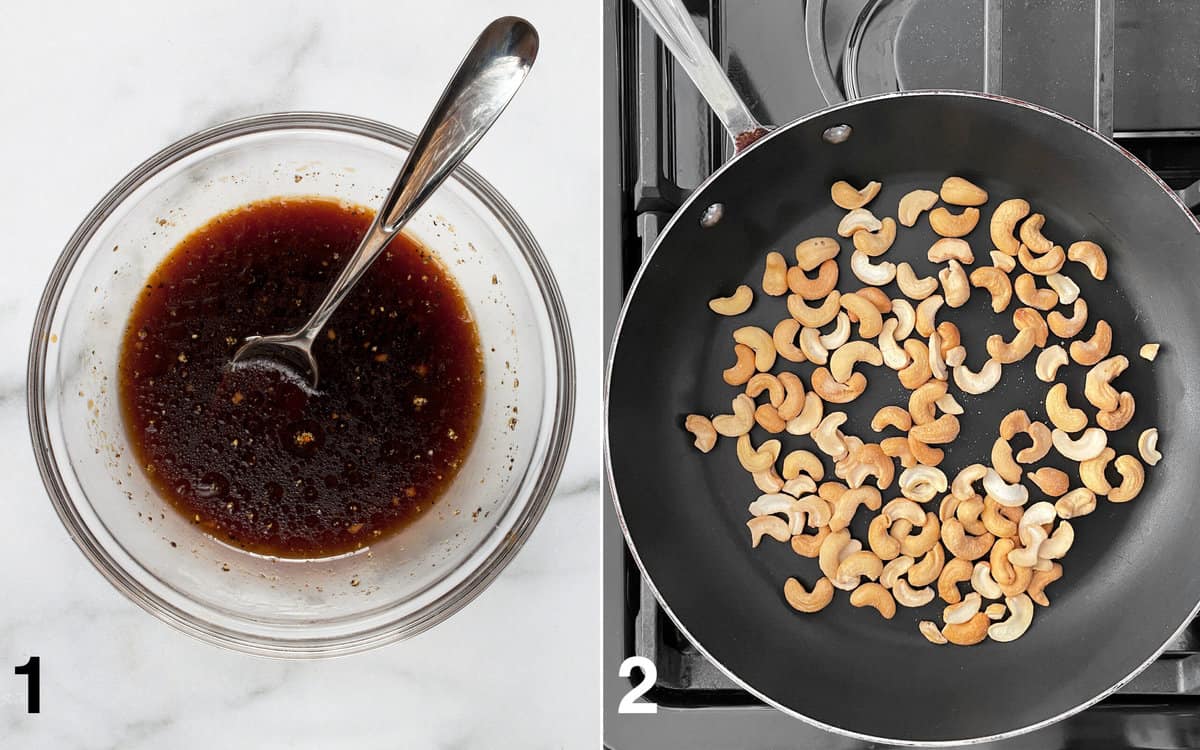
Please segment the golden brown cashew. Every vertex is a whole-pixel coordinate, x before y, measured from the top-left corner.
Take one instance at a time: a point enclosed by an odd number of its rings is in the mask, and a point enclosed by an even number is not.
[[[1035,275],[1048,276],[1055,274],[1061,269],[1066,260],[1065,254],[1061,246],[1055,245],[1043,255],[1036,257],[1032,255],[1026,245],[1022,244],[1018,249],[1018,260],[1027,271]]]
[[[1050,383],[1054,383],[1059,368],[1068,363],[1068,355],[1061,345],[1056,344],[1041,351],[1037,358],[1035,366],[1035,373],[1039,380]]]
[[[1099,412],[1096,417],[1097,424],[1106,431],[1115,432],[1125,427],[1131,420],[1135,411],[1135,401],[1131,393],[1124,391],[1119,394],[1119,404],[1117,409]]]
[[[754,424],[755,402],[743,393],[735,397],[732,401],[732,415],[718,415],[711,420],[716,431],[720,434],[727,437],[738,437],[750,431]]]
[[[821,422],[824,416],[824,403],[817,394],[810,391],[805,396],[803,408],[798,416],[788,421],[786,430],[789,434],[798,435],[807,435]]]
[[[772,340],[778,355],[791,362],[805,362],[806,357],[802,350],[795,345],[795,338],[801,327],[799,322],[789,316],[779,321],[772,333]]]
[[[872,212],[864,208],[857,208],[849,211],[838,224],[837,232],[841,237],[848,238],[858,232],[876,232],[882,228],[882,223]]]
[[[991,334],[986,341],[986,349],[991,358],[1002,364],[1010,364],[1021,360],[1031,352],[1035,344],[1035,332],[1031,329],[1018,330],[1011,342],[1006,342],[1000,334]]]
[[[866,298],[855,293],[841,295],[840,304],[850,315],[852,320],[857,319],[860,336],[865,339],[874,338],[882,331],[882,317],[878,309]]]
[[[840,246],[835,239],[827,237],[813,237],[798,244],[795,249],[795,256],[800,268],[806,272],[810,272],[825,262],[836,257],[840,251]]]
[[[748,310],[753,301],[753,290],[747,285],[739,285],[733,294],[727,297],[717,297],[710,300],[708,304],[711,310],[718,314],[726,316],[736,316]]]
[[[1104,447],[1095,457],[1080,462],[1079,469],[1080,478],[1087,489],[1098,495],[1106,495],[1113,489],[1108,481],[1106,475],[1107,466],[1115,457],[1115,451],[1109,447]]]
[[[1121,484],[1113,489],[1108,493],[1107,498],[1110,502],[1126,502],[1135,498],[1141,491],[1144,484],[1144,469],[1141,463],[1133,455],[1124,454],[1116,459],[1115,468],[1122,478]]]
[[[941,633],[937,626],[934,622],[927,620],[923,620],[919,622],[919,632],[930,642],[936,645],[943,645],[949,642]]]
[[[1020,233],[1021,241],[1031,250],[1040,254],[1050,251],[1054,245],[1049,239],[1045,238],[1041,231],[1045,222],[1045,216],[1039,213],[1034,213],[1020,226]]]
[[[890,620],[894,617],[896,609],[896,603],[890,592],[877,583],[871,582],[858,587],[850,594],[850,602],[853,607],[872,607],[883,617]]]
[[[1033,421],[1026,430],[1032,441],[1032,445],[1018,452],[1015,459],[1020,463],[1026,464],[1038,462],[1048,454],[1052,446],[1052,432],[1045,424],[1039,421]]]
[[[922,443],[929,445],[939,445],[951,442],[960,434],[960,422],[954,415],[944,414],[933,421],[925,424],[915,425],[909,432],[910,437]]]
[[[891,589],[899,578],[904,575],[913,566],[915,561],[912,557],[901,555],[889,561],[884,567],[878,582],[886,588]]]
[[[1047,322],[1051,331],[1057,336],[1066,339],[1072,338],[1080,332],[1086,323],[1088,316],[1087,302],[1081,297],[1075,300],[1073,307],[1073,313],[1071,317],[1067,317],[1056,311],[1050,312],[1047,317]]]
[[[940,190],[940,196],[943,201],[949,204],[961,206],[980,206],[986,203],[988,199],[988,193],[982,188],[961,177],[951,176],[944,181]]]
[[[897,213],[900,223],[907,227],[914,226],[921,213],[932,208],[938,198],[938,194],[932,190],[912,190],[900,199]]]
[[[887,294],[877,287],[866,286],[858,288],[854,293],[866,299],[878,310],[881,315],[891,312],[892,304]]]
[[[1022,409],[1018,409],[1010,412],[1001,420],[999,427],[999,435],[1009,441],[1016,435],[1027,430],[1030,426],[1031,422],[1026,412]]]
[[[771,515],[765,515],[751,518],[746,524],[752,535],[752,547],[757,548],[763,536],[769,536],[779,542],[788,542],[792,536],[787,522],[777,516]]]
[[[970,561],[955,557],[947,562],[938,578],[937,587],[939,596],[949,604],[956,604],[962,600],[962,596],[958,588],[958,584],[970,580],[973,570],[973,565]]]
[[[930,227],[938,234],[944,237],[960,238],[968,234],[975,228],[981,216],[978,208],[971,207],[965,208],[958,214],[953,214],[945,207],[937,207],[928,214]]]
[[[839,278],[839,270],[836,260],[830,259],[819,264],[816,278],[809,277],[801,267],[797,266],[790,267],[787,272],[787,280],[789,289],[804,300],[810,300],[824,299],[835,289]]]
[[[944,298],[940,295],[932,295],[919,303],[916,309],[915,324],[916,331],[923,337],[928,337],[936,331],[936,316],[938,311],[944,303]]]
[[[690,414],[685,418],[685,429],[694,435],[694,446],[703,453],[708,453],[715,446],[717,439],[717,433],[711,421],[702,415]]]
[[[734,349],[736,360],[734,365],[723,371],[723,381],[730,385],[735,386],[746,384],[755,371],[755,353],[750,347],[743,344],[735,344]]]
[[[993,266],[983,266],[973,270],[969,277],[970,283],[977,287],[985,288],[991,296],[991,305],[994,312],[999,313],[1007,309],[1011,301],[1013,293],[1012,285],[1007,273]]]
[[[752,473],[752,477],[757,488],[764,493],[779,493],[784,489],[785,485],[784,481],[779,476],[773,466],[766,471]]]
[[[1015,310],[1012,317],[1014,326],[1019,330],[1028,330],[1034,333],[1034,344],[1038,347],[1043,347],[1047,344],[1049,329],[1044,319],[1037,310],[1027,307],[1022,307]]]
[[[1055,504],[1055,509],[1058,516],[1063,519],[1069,519],[1087,515],[1094,511],[1096,506],[1096,495],[1092,490],[1085,488],[1078,488],[1067,493],[1058,499]]]
[[[947,386],[945,382],[935,380],[925,383],[913,390],[909,397],[908,410],[912,418],[913,423],[919,425],[931,423],[936,417],[936,401],[947,392]]]
[[[840,404],[848,403],[858,398],[865,390],[867,386],[867,380],[862,374],[856,372],[843,383],[836,380],[826,367],[818,367],[813,372],[811,378],[811,387],[825,402]]]
[[[748,434],[738,436],[737,443],[737,457],[745,470],[752,473],[765,471],[773,466],[781,450],[781,443],[777,440],[768,440],[756,449],[753,445]]]
[[[1014,460],[1010,442],[1002,437],[998,437],[994,443],[991,452],[992,467],[1003,480],[1010,483],[1015,483],[1019,481],[1023,472],[1021,468]]]
[[[910,468],[918,464],[911,450],[908,439],[905,435],[904,437],[894,437],[886,438],[879,443],[882,451],[889,457],[898,459],[903,468]]]
[[[1005,508],[997,503],[994,498],[986,497],[984,501],[984,509],[980,516],[986,530],[991,533],[999,539],[1015,535],[1018,530],[1016,522],[1004,516],[1002,512]],[[1018,507],[1011,510],[1020,510]]]
[[[852,240],[856,250],[870,257],[876,257],[886,252],[893,245],[897,231],[897,227],[894,219],[887,217],[882,220],[880,230],[873,232],[861,231],[853,234]]]
[[[1061,578],[1063,573],[1063,566],[1055,561],[1048,570],[1038,570],[1033,573],[1028,587],[1025,592],[1032,601],[1042,606],[1049,606],[1050,603],[1044,592],[1045,587]]]
[[[881,184],[877,181],[870,181],[862,189],[857,189],[845,181],[838,180],[831,185],[831,197],[834,203],[839,207],[846,210],[851,210],[863,207],[877,196],[881,188]]]
[[[937,325],[935,332],[939,335],[941,342],[941,349],[943,356],[948,355],[954,349],[960,347],[961,343],[961,334],[956,324],[950,321],[943,321]]]
[[[878,580],[882,572],[883,564],[879,557],[869,550],[860,550],[849,555],[839,562],[837,576],[838,580],[852,582],[857,585],[863,576],[872,581]]]
[[[834,331],[829,333],[820,335],[819,340],[821,346],[828,350],[836,349],[846,343],[849,338],[851,325],[848,315],[843,312],[838,312],[837,320]]]
[[[871,550],[882,560],[895,560],[900,554],[900,543],[887,532],[891,522],[885,515],[879,515],[872,519],[868,528],[868,544]],[[886,566],[883,573],[887,572]],[[890,588],[890,584],[884,585]]]
[[[1030,208],[1028,202],[1022,199],[1016,198],[1006,200],[999,204],[992,214],[989,228],[992,241],[996,248],[1007,256],[1015,256],[1018,251],[1019,242],[1014,235],[1014,230],[1018,222],[1029,214]]]
[[[1076,283],[1067,276],[1058,272],[1048,275],[1046,280],[1049,285],[1058,295],[1060,304],[1068,305],[1073,303],[1079,296],[1080,290]]]
[[[1035,277],[1029,273],[1021,273],[1014,282],[1014,290],[1019,300],[1024,304],[1042,311],[1050,310],[1058,304],[1058,297],[1056,292],[1052,289],[1037,288]]]
[[[805,403],[805,390],[802,382],[798,376],[791,372],[782,372],[777,379],[783,388],[784,398],[777,407],[779,414],[785,421],[789,421],[799,415]]]
[[[776,353],[771,334],[758,326],[745,326],[734,330],[733,335],[735,342],[749,346],[754,352],[756,369],[763,372],[770,371],[776,359]]]
[[[1057,383],[1049,389],[1045,401],[1047,415],[1056,428],[1068,433],[1078,432],[1086,427],[1088,420],[1086,415],[1081,409],[1070,407],[1067,398],[1067,387],[1065,383]]]
[[[786,427],[786,420],[781,417],[776,407],[769,404],[762,404],[757,407],[755,411],[755,420],[757,424],[769,433],[776,434],[783,432]]]
[[[1008,558],[1008,554],[1016,547],[1016,539],[1005,537],[997,539],[990,552],[988,563],[988,572],[997,586],[1013,584],[1017,579],[1017,572]]]
[[[906,297],[916,300],[923,300],[936,291],[939,286],[938,279],[933,276],[918,278],[909,263],[901,261],[896,268],[896,281],[901,291]]]
[[[920,533],[913,535],[905,534],[901,539],[901,553],[916,558],[926,554],[937,542],[940,535],[941,524],[936,515],[932,513],[927,513],[925,523]],[[894,537],[898,533],[897,529],[905,522],[898,521],[894,523],[893,533]]]
[[[944,458],[944,452],[940,449],[932,447],[915,438],[910,434],[907,438],[910,452],[918,464],[926,466],[936,466],[940,464]]]
[[[1102,429],[1093,427],[1085,430],[1078,439],[1073,439],[1066,433],[1056,428],[1052,433],[1053,444],[1060,454],[1073,461],[1082,462],[1097,457],[1105,448],[1107,444],[1107,435]]]
[[[831,530],[836,532],[847,528],[861,504],[869,510],[875,511],[879,510],[882,500],[879,490],[872,486],[865,485],[858,488],[846,490],[834,503],[834,511],[829,523]]]
[[[786,277],[788,266],[784,257],[781,253],[772,251],[768,253],[766,257],[764,274],[762,280],[762,288],[765,293],[771,296],[782,296],[788,292],[787,278]]]
[[[816,483],[812,478],[806,475],[803,475],[784,481],[781,491],[798,499],[804,496],[809,495],[816,491]]]
[[[915,309],[907,299],[899,298],[892,300],[892,312],[897,322],[897,327],[895,331],[895,337],[897,341],[902,341],[907,338],[911,334],[915,327],[916,317]]]
[[[790,577],[785,581],[784,590],[784,597],[788,604],[797,611],[807,613],[815,613],[825,608],[832,600],[834,593],[834,589],[829,579],[825,577],[820,578],[814,586],[811,592],[807,591],[795,577]]]
[[[809,558],[814,558],[818,556],[820,548],[824,541],[830,533],[828,526],[823,526],[814,534],[796,534],[792,536],[791,545],[793,552],[798,555]]]
[[[979,559],[988,553],[995,539],[990,532],[976,536],[968,535],[960,521],[955,518],[947,521],[941,526],[941,539],[947,550],[956,558],[972,561]]]
[[[970,535],[980,535],[988,531],[986,527],[982,522],[980,517],[985,504],[984,498],[976,496],[964,501],[957,501],[954,517],[962,523],[964,530]]]
[[[1139,356],[1148,361],[1154,361],[1158,355],[1160,348],[1160,344],[1156,343],[1148,343],[1143,345],[1139,349]]]
[[[915,587],[921,588],[930,585],[937,581],[944,567],[946,558],[944,549],[940,542],[935,541],[933,545],[920,561],[907,568],[908,581]]]
[[[871,262],[870,256],[857,250],[852,253],[850,267],[855,276],[866,285],[881,286],[889,283],[896,277],[896,265],[888,260],[877,264]]]
[[[952,259],[967,265],[973,264],[974,258],[970,245],[967,241],[952,237],[943,237],[933,243],[927,252],[927,259],[933,263],[942,263]]]
[[[976,395],[988,392],[998,384],[1002,373],[1002,364],[997,358],[989,358],[978,373],[972,371],[964,364],[954,368],[953,374],[955,383],[959,389],[967,393]]]
[[[1137,443],[1139,454],[1143,462],[1154,467],[1161,460],[1162,454],[1157,450],[1158,434],[1158,429],[1153,427],[1145,430],[1140,434]]]
[[[894,427],[902,431],[906,431],[912,427],[912,419],[910,413],[901,407],[893,405],[889,405],[881,408],[876,412],[870,424],[872,430],[879,432],[889,426]]]
[[[770,404],[777,407],[782,403],[785,397],[785,390],[782,384],[776,376],[769,373],[755,373],[746,384],[745,393],[752,398],[756,398],[766,390],[768,394]]]
[[[1121,374],[1128,366],[1128,359],[1123,355],[1116,355],[1097,364],[1090,369],[1085,378],[1084,394],[1088,401],[1100,411],[1111,411],[1117,409],[1120,405],[1119,393],[1110,385],[1111,381]]]
[[[1108,355],[1112,345],[1112,330],[1108,323],[1101,319],[1096,322],[1093,336],[1085,341],[1075,341],[1070,344],[1070,352],[1071,358],[1081,365],[1090,366],[1095,364]]]
[[[836,580],[837,568],[841,560],[862,548],[860,542],[851,538],[848,530],[843,529],[836,531],[831,531],[821,545],[818,555],[818,565],[822,573],[838,588],[842,588]]]
[[[1069,489],[1070,481],[1067,473],[1052,467],[1042,467],[1027,476],[1042,492],[1048,496],[1056,498],[1063,496]]]
[[[861,446],[842,462],[847,465],[844,474],[850,488],[856,488],[862,486],[870,476],[876,477],[876,486],[881,489],[886,489],[892,483],[895,472],[895,465],[878,444],[869,443]]]
[[[987,637],[990,621],[985,613],[979,612],[966,622],[961,624],[947,625],[942,629],[942,634],[950,643],[961,646],[974,645],[981,642]]]
[[[1107,258],[1102,248],[1094,242],[1086,241],[1074,242],[1068,249],[1067,256],[1069,260],[1079,262],[1085,265],[1093,277],[1098,280],[1103,280],[1107,274]]]
[[[818,488],[818,495],[831,504],[841,497],[848,489],[846,486],[839,482],[830,480],[822,483]]]
[[[845,344],[836,350],[831,357],[829,363],[829,371],[838,383],[847,383],[854,373],[854,368],[860,361],[875,366],[881,366],[883,362],[881,351],[868,341],[856,340]]]
[[[938,272],[938,277],[942,284],[945,304],[952,308],[957,308],[966,303],[970,296],[970,285],[967,275],[962,266],[956,259],[950,259],[946,268]]]
[[[798,295],[792,294],[787,297],[787,306],[789,314],[807,328],[819,328],[834,320],[841,308],[841,295],[835,288],[820,306],[815,308],[811,307]]]
[[[961,500],[968,500],[976,494],[973,487],[974,483],[983,479],[987,472],[987,466],[977,463],[964,467],[955,477],[951,485],[951,494]]]

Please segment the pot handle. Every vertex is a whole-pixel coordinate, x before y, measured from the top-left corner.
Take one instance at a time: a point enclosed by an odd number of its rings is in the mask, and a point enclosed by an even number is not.
[[[725,127],[739,152],[767,133],[768,129],[758,122],[738,94],[680,0],[633,0],[644,18],[660,38],[671,54],[692,80],[707,103]]]
[[[826,50],[825,29],[825,20],[826,0],[807,0],[805,4],[805,32],[808,56],[819,89],[828,105],[843,103],[846,99],[834,73]]]

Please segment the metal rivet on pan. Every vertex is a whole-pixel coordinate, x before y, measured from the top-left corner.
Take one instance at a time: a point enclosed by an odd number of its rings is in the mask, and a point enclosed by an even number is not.
[[[708,206],[701,215],[700,222],[701,226],[705,228],[711,228],[718,224],[723,217],[724,207],[722,203],[715,203]]]
[[[846,124],[839,124],[828,128],[823,132],[822,139],[831,144],[839,144],[844,142],[852,135],[852,127]]]

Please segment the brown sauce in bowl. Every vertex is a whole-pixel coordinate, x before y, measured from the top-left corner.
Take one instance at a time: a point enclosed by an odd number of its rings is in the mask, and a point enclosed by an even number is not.
[[[306,558],[330,556],[361,548],[397,531],[431,506],[450,484],[468,454],[476,432],[483,399],[483,361],[477,329],[456,281],[429,251],[408,235],[397,236],[330,320],[313,350],[320,368],[320,386],[314,394],[275,369],[252,366],[229,367],[231,357],[246,336],[293,330],[315,309],[374,217],[370,210],[320,198],[282,198],[250,204],[221,215],[185,238],[153,272],[133,309],[120,356],[120,397],[128,435],[138,462],[162,496],[189,520],[231,545],[262,554]]]

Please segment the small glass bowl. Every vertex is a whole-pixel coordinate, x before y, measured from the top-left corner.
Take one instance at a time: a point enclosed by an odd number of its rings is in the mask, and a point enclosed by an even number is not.
[[[273,656],[310,657],[350,653],[413,635],[443,620],[478,595],[516,553],[542,514],[560,476],[573,420],[574,362],[566,312],[550,268],[530,232],[510,205],[476,171],[460,166],[406,227],[450,269],[471,305],[485,353],[485,399],[475,443],[453,483],[431,511],[398,533],[352,555],[316,560],[288,560],[249,554],[204,535],[156,494],[128,446],[116,389],[120,342],[132,305],[149,274],[183,237],[220,212],[273,196],[320,195],[377,207],[412,146],[413,135],[377,122],[338,114],[283,113],[241,119],[186,137],[142,163],[114,187],[80,224],[55,266],[36,315],[28,364],[28,417],[39,470],[57,513],[82,551],[111,583],[142,608],[193,636],[233,649]]]

